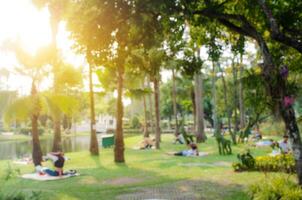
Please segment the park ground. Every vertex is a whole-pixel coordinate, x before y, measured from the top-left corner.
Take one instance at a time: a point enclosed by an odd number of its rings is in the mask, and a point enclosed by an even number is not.
[[[139,135],[127,136],[125,140],[126,147],[125,152],[126,164],[116,164],[113,160],[113,152],[112,148],[101,149],[99,157],[91,156],[89,151],[68,153],[67,157],[71,158],[66,163],[65,169],[76,169],[81,175],[77,177],[55,181],[41,182],[23,179],[19,178],[20,174],[30,173],[33,172],[33,166],[29,165],[25,166],[15,164],[10,161],[0,161],[0,193],[7,195],[21,193],[28,195],[37,194],[41,199],[50,200],[54,199],[61,200],[74,200],[115,199],[125,200],[146,199],[184,199],[231,200],[242,200],[249,199],[247,189],[249,185],[262,180],[267,176],[273,176],[277,173],[271,173],[265,174],[258,172],[233,172],[232,163],[237,160],[236,155],[245,149],[250,148],[254,156],[267,154],[271,151],[270,148],[257,148],[244,144],[233,146],[233,154],[226,156],[220,156],[217,151],[217,146],[214,138],[210,137],[206,143],[199,144],[199,150],[202,152],[208,152],[209,155],[202,157],[177,157],[168,155],[167,152],[183,150],[186,146],[172,144],[173,135],[162,135],[161,150],[138,150],[132,149],[138,144],[142,137]],[[51,167],[51,162],[44,165]],[[8,175],[12,175],[7,181],[6,178]]]

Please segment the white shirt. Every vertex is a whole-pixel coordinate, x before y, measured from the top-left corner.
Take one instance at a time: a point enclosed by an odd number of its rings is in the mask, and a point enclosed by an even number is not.
[[[287,152],[291,151],[291,149],[288,141],[285,143],[284,141],[280,141],[279,143],[279,147],[283,153],[289,153]]]

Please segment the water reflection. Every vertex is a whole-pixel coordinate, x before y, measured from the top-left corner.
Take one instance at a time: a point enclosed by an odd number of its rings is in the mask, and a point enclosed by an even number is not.
[[[32,151],[32,142],[30,141],[11,141],[9,142],[0,142],[0,160],[21,158],[26,156],[30,156]],[[85,150],[89,150],[90,138],[89,136],[76,136],[72,137],[64,138],[62,142],[64,152],[73,152]],[[40,141],[43,154],[47,154],[46,153],[51,151],[52,147],[52,138],[48,138],[50,139],[44,139]]]

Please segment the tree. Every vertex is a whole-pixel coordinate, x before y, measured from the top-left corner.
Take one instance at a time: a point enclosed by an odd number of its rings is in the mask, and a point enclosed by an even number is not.
[[[185,49],[184,53],[185,55],[184,59],[182,63],[182,71],[186,74],[193,78],[193,76],[195,81],[194,88],[194,95],[192,99],[193,103],[193,108],[195,108],[193,112],[195,113],[195,132],[197,140],[197,142],[203,142],[206,140],[206,136],[204,132],[204,126],[203,122],[204,118],[203,105],[203,97],[202,99],[203,91],[203,87],[201,75],[201,69],[203,62],[200,57],[199,52],[199,48],[190,48],[190,47]]]
[[[32,81],[31,92],[29,97],[22,102],[26,101],[28,106],[24,107],[25,111],[23,116],[29,116],[31,121],[32,131],[31,131],[33,146],[32,154],[34,165],[41,165],[42,157],[42,152],[39,139],[38,126],[38,121],[41,110],[41,102],[37,88],[36,84],[45,77],[45,73],[44,68],[48,63],[51,56],[51,52],[49,47],[43,47],[38,49],[37,53],[33,56],[24,51],[22,47],[19,43],[15,42],[8,42],[4,45],[7,51],[11,51],[14,53],[17,59],[21,66],[21,67],[16,70],[21,74],[30,77]],[[17,104],[12,104],[11,107],[13,107]]]
[[[33,3],[39,8],[47,7],[49,11],[50,15],[50,24],[52,35],[52,40],[51,44],[53,49],[53,56],[51,60],[49,62],[52,66],[53,76],[54,74],[53,83],[53,89],[55,94],[60,93],[60,88],[58,80],[58,74],[59,74],[62,63],[58,54],[57,43],[57,36],[59,25],[59,23],[63,17],[64,13],[64,11],[66,11],[68,1],[66,0],[32,0]],[[55,111],[52,116],[53,120],[54,132],[53,146],[52,151],[56,152],[57,151],[62,151],[61,134],[61,128],[62,114],[58,109],[56,113]]]
[[[152,47],[149,49],[141,49],[137,51],[136,50],[136,54],[133,54],[134,59],[139,60],[137,63],[140,62],[141,64],[140,66],[141,70],[148,74],[153,84],[154,96],[154,101],[155,113],[156,121],[155,126],[156,144],[156,148],[159,149],[160,147],[160,100],[159,96],[160,92],[159,88],[160,74],[160,68],[166,56],[164,51],[160,49],[157,47]]]
[[[196,16],[209,18],[218,22],[223,26],[227,27],[231,31],[250,38],[257,42],[263,59],[261,66],[265,86],[273,108],[277,114],[279,113],[285,124],[287,132],[292,142],[295,160],[296,162],[299,184],[302,184],[302,145],[298,127],[296,121],[295,112],[292,106],[284,103],[285,99],[292,95],[288,87],[289,86],[287,77],[280,73],[280,67],[283,62],[275,62],[278,61],[273,55],[278,50],[271,48],[274,44],[283,45],[296,49],[297,51],[301,53],[301,43],[297,37],[293,32],[297,32],[296,25],[301,23],[301,16],[294,12],[288,20],[286,20],[286,23],[282,23],[282,20],[278,21],[274,16],[284,16],[284,14],[290,10],[297,10],[297,6],[301,7],[302,3],[297,4],[292,1],[285,3],[270,1],[269,4],[265,1],[261,0],[257,1],[260,6],[255,5],[253,1],[243,1],[239,3],[234,1],[225,1],[221,3],[217,1],[196,1],[195,2],[183,1],[186,15],[192,17],[192,13]],[[264,13],[269,22],[267,24],[262,15],[259,11],[259,7]],[[265,31],[273,33],[269,35],[264,35]],[[283,31],[281,31],[278,22],[283,26]],[[288,31],[288,34],[293,36],[287,36],[283,33]],[[278,8],[272,11],[272,7]],[[273,45],[269,46],[268,43]]]

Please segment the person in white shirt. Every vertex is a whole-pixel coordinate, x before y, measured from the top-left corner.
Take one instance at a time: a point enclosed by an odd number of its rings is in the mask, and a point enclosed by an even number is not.
[[[283,136],[283,140],[279,142],[279,147],[281,151],[281,153],[287,154],[288,153],[292,150],[291,149],[290,145],[288,141],[288,137],[289,136],[285,135]]]
[[[189,143],[187,140],[187,144],[189,148],[190,149],[184,150],[173,154],[176,156],[199,156],[198,147],[195,143]]]

